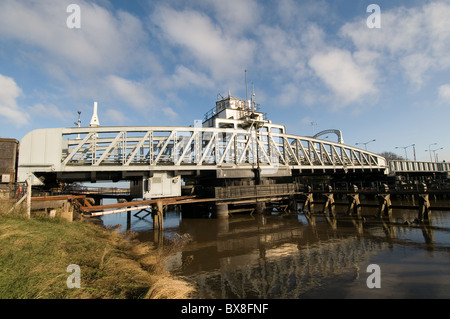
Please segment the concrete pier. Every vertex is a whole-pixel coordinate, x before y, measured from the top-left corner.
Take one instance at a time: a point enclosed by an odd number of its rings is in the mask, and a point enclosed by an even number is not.
[[[256,213],[259,214],[263,214],[266,208],[266,203],[264,202],[257,202],[256,205]]]
[[[219,218],[228,218],[229,216],[228,208],[228,204],[224,203],[217,203],[215,206],[215,211],[218,219]]]

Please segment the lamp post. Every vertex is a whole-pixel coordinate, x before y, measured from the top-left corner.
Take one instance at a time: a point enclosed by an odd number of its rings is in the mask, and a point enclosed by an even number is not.
[[[407,150],[407,148],[412,146],[413,148],[414,161],[416,161],[415,146],[415,144],[413,144],[403,147],[395,147],[395,149],[402,148],[403,148],[405,152],[405,156],[406,160],[408,160],[407,153],[406,148]]]
[[[78,126],[80,129],[81,125],[81,121],[80,114],[81,116],[81,111],[78,111],[78,122],[74,122],[74,124]],[[81,139],[80,136],[80,134],[78,134],[77,137],[77,139]]]
[[[431,152],[433,152],[434,160],[436,163],[438,160],[438,159],[436,155],[436,151],[441,150],[444,148],[442,147],[437,149],[431,150],[425,150],[430,152],[430,158],[432,162],[431,156]]]
[[[433,145],[437,145],[437,143],[431,143],[433,144],[429,144],[429,148],[428,151],[430,155],[430,161],[432,161],[431,150],[431,146]]]
[[[355,145],[363,144],[365,146],[365,150],[367,150],[367,144],[371,143],[372,142],[377,141],[374,139],[372,140],[371,140],[367,142],[361,142],[363,143],[359,142],[361,143],[355,143]]]

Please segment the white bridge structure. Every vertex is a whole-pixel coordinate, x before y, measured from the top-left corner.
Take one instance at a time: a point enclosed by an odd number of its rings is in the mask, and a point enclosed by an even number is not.
[[[450,163],[444,162],[425,162],[419,161],[397,160],[389,160],[389,174],[398,174],[411,173],[409,174],[418,173],[450,173]]]
[[[130,180],[135,186],[143,189],[144,197],[179,196],[182,178],[208,174],[217,179],[249,179],[257,177],[277,178],[310,173],[314,174],[360,172],[387,172],[388,164],[385,158],[374,153],[354,147],[317,138],[287,134],[283,125],[274,124],[264,118],[264,113],[257,112],[253,101],[243,101],[229,95],[216,103],[216,109],[203,121],[196,121],[193,126],[185,127],[154,126],[144,127],[100,127],[94,109],[95,124],[88,127],[54,128],[33,130],[21,140],[18,170],[18,181],[22,182],[31,177],[38,183],[46,183],[50,181],[65,181]]]

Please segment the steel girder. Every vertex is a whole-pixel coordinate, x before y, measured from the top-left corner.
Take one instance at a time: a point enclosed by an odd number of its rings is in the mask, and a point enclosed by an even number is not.
[[[96,128],[67,128],[35,130],[26,135],[21,142],[21,156],[19,160],[19,170],[31,172],[37,171],[42,172],[111,171],[174,170],[179,171],[185,170],[218,169],[225,167],[233,169],[262,167],[270,170],[274,173],[281,168],[317,170],[321,169],[344,170],[384,170],[388,167],[385,158],[373,153],[342,144],[307,137],[271,132],[265,129],[235,129],[200,127],[98,127]]]
[[[166,127],[152,127],[145,130],[138,128],[130,128],[88,132],[84,132],[85,137],[81,140],[71,139],[70,135],[79,134],[83,137],[83,133],[63,132],[63,137],[67,142],[67,156],[62,158],[62,166],[85,165],[96,167],[107,165],[114,165],[122,167],[137,165],[153,166],[158,165],[180,166],[193,164],[198,166],[232,164],[238,165],[253,164],[257,163],[276,166],[285,165],[303,167],[321,168],[325,166],[369,168],[385,168],[386,163],[383,158],[375,154],[352,147],[326,141],[292,135],[252,130],[221,129],[215,128]]]

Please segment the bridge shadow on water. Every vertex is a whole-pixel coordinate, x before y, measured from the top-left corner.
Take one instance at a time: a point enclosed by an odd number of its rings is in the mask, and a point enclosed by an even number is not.
[[[343,209],[337,209],[335,216],[316,211],[312,213],[302,211],[287,213],[273,210],[262,214],[234,214],[229,218],[183,218],[180,212],[168,210],[164,218],[164,230],[153,230],[151,217],[131,220],[131,230],[136,232],[139,240],[152,242],[162,247],[164,238],[169,240],[177,235],[188,235],[191,239],[167,259],[166,266],[172,273],[183,276],[197,286],[196,298],[280,299],[314,298],[450,298],[450,268],[450,212],[434,211],[427,222],[416,222],[417,210],[395,210],[390,218],[377,218],[375,209],[365,208],[362,212],[362,218],[349,217]],[[381,288],[370,289],[366,283],[371,273],[366,268],[372,264],[378,264],[381,270]]]

